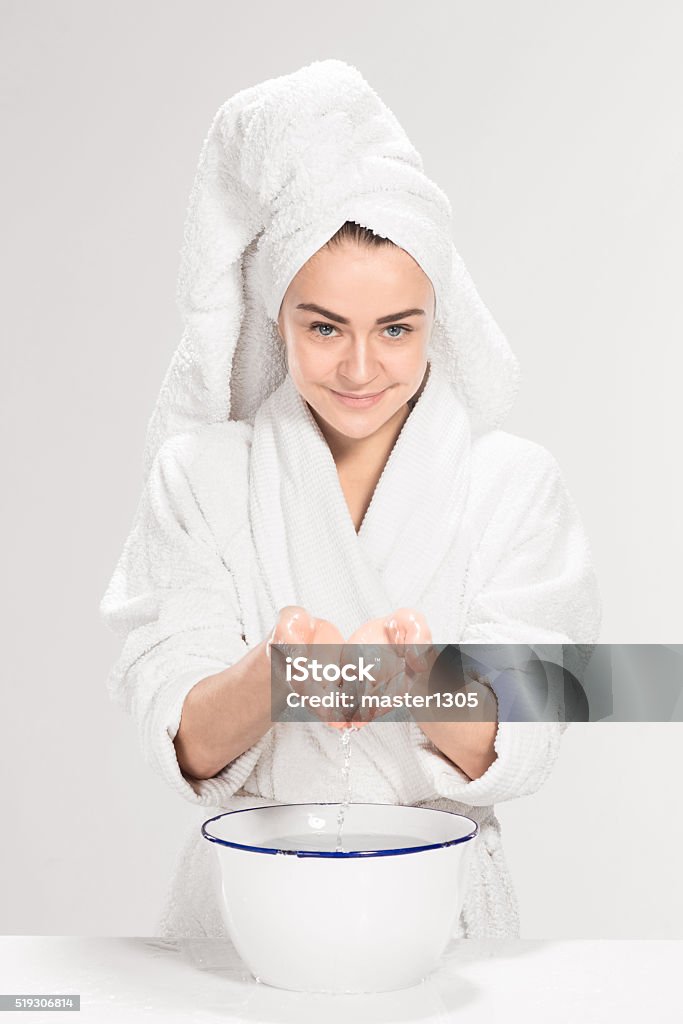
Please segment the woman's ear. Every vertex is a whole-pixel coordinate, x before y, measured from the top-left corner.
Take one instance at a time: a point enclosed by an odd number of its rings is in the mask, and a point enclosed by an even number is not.
[[[280,322],[279,318],[275,322],[275,328],[277,336],[279,342],[283,345],[285,344],[283,335],[281,329]]]

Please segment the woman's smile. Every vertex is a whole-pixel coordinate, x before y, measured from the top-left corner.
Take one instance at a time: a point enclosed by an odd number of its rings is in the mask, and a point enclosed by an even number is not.
[[[367,408],[376,405],[381,399],[388,389],[365,395],[361,393],[357,397],[349,393],[343,393],[330,389],[331,393],[341,403],[351,408]]]

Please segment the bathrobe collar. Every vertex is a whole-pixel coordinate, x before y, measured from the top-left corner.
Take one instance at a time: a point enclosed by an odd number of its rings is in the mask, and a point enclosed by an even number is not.
[[[271,599],[273,616],[287,604],[303,605],[312,614],[333,621],[346,637],[369,618],[381,616],[403,606],[426,607],[431,584],[458,534],[469,486],[471,433],[468,412],[447,377],[432,363],[428,378],[391,451],[357,534],[328,444],[308,406],[289,375],[256,413],[251,451],[249,497],[251,523],[260,572]]]

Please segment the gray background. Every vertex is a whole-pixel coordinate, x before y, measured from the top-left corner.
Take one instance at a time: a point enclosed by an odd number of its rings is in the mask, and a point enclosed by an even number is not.
[[[479,289],[521,360],[525,383],[505,429],[544,443],[559,459],[593,545],[605,606],[603,642],[672,643],[680,639],[680,517],[681,236],[681,6],[675,2],[496,2],[348,3],[34,2],[1,2],[2,90],[3,461],[5,565],[1,760],[0,929],[6,933],[150,934],[187,824],[210,816],[171,793],[143,762],[131,724],[106,697],[105,680],[119,644],[99,623],[97,607],[128,532],[140,488],[142,448],[147,421],[181,328],[174,301],[183,219],[201,145],[216,109],[237,90],[327,56],[354,62],[396,114],[454,207],[454,239]],[[682,839],[681,817],[670,805],[681,770],[680,724],[599,724],[570,726],[555,772],[538,795],[498,806],[507,856],[520,895],[523,937],[683,937],[683,891],[674,872]]]

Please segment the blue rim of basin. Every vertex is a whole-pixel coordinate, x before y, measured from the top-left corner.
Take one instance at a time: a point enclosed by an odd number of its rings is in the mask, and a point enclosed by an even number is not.
[[[256,810],[264,811],[268,808],[342,806],[342,801],[318,801],[294,803],[263,805],[224,812],[209,819],[201,825],[202,836],[209,841],[229,848],[271,855],[282,854],[300,857],[347,858],[392,856],[415,853],[452,846],[471,841],[479,834],[479,824],[468,816],[459,813],[437,808],[409,808],[417,810],[428,810],[433,813],[449,814],[469,820],[473,826],[473,830],[467,835],[451,840],[395,849],[390,849],[359,851],[320,851],[286,850],[262,846],[255,846],[221,839],[208,833],[206,826],[226,816],[245,813]],[[406,806],[401,805],[378,803],[354,803],[349,806],[382,806],[387,807]]]

